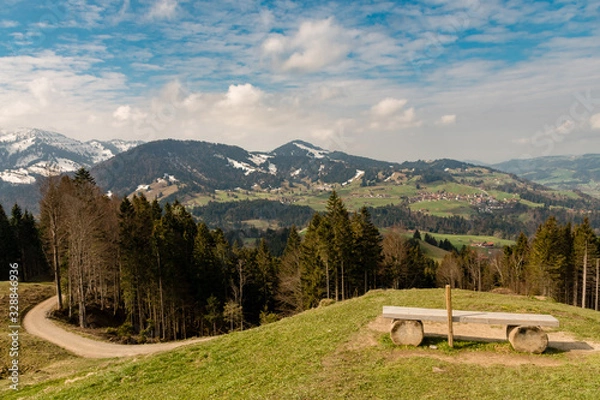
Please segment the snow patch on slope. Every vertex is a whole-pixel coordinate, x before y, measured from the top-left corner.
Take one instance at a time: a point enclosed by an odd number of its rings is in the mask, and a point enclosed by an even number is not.
[[[237,161],[230,158],[227,158],[229,164],[235,168],[237,169],[241,169],[245,171],[245,175],[249,175],[249,174],[257,171],[257,169],[250,166],[249,164],[242,162]]]
[[[254,165],[259,166],[265,163],[268,159],[274,157],[269,155],[263,154],[253,154],[249,157],[249,161],[251,161]]]
[[[59,133],[29,128],[20,128],[10,131],[0,129],[0,153],[3,157],[0,161],[0,180],[16,184],[29,184],[35,182],[35,177],[74,171],[82,167],[88,168],[99,162],[107,160],[117,154],[143,143],[139,141],[127,141],[118,139],[105,142],[94,140],[85,143],[65,136]]]
[[[321,150],[312,148],[304,145],[300,143],[294,142],[293,144],[297,147],[308,152],[312,157],[317,158],[324,158],[326,154],[330,154],[328,150]]]
[[[33,176],[29,175],[28,171],[24,169],[17,170],[13,170],[5,171],[0,172],[0,180],[10,183],[17,184],[30,184],[35,183],[36,179]]]
[[[357,168],[355,176],[347,181],[341,184],[344,186],[351,183],[357,179],[358,179],[364,175],[365,171],[359,170]]]

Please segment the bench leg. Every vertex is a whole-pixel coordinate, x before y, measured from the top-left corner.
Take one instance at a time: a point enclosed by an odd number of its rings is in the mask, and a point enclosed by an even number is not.
[[[510,334],[512,330],[518,327],[518,325],[507,325],[506,328],[506,339],[509,340]]]
[[[547,335],[540,327],[534,326],[519,326],[513,328],[508,334],[508,339],[514,349],[520,352],[538,353],[543,353],[547,347],[548,343],[548,339]]]
[[[415,320],[394,320],[392,323],[390,334],[392,342],[397,345],[407,345],[418,346],[422,341],[424,336],[423,325],[421,321]]]

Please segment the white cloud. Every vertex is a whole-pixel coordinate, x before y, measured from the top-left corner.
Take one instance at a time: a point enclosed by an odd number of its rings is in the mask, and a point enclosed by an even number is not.
[[[263,42],[262,49],[264,55],[272,59],[276,67],[280,68],[285,71],[314,72],[338,63],[344,59],[349,53],[357,33],[347,30],[335,23],[333,17],[322,20],[308,21],[302,23],[294,36],[286,36],[279,34],[272,35]]]
[[[456,115],[454,114],[450,114],[448,115],[443,115],[440,119],[438,123],[440,125],[452,125],[456,123]]]
[[[113,116],[116,120],[121,121],[128,121],[131,114],[131,107],[128,105],[125,106],[121,106],[117,108],[113,114]]]
[[[52,82],[48,77],[42,75],[42,77],[35,79],[28,84],[29,89],[35,98],[38,100],[42,107],[47,106],[53,93],[57,92],[56,91]]]
[[[12,125],[13,119],[21,116],[26,115],[32,111],[33,107],[29,104],[23,101],[19,100],[9,104],[4,105],[0,105],[0,120],[3,124],[8,125]]]
[[[13,28],[19,26],[19,24],[17,21],[9,20],[0,20],[0,28]]]
[[[156,0],[149,12],[148,17],[152,19],[171,19],[176,16],[178,5],[178,0]]]
[[[93,76],[88,70],[96,62],[93,58],[79,57],[64,57],[49,51],[44,51],[37,54],[7,57],[0,57],[0,123],[6,127],[30,126],[44,129],[54,129],[81,139],[96,137],[102,138],[110,129],[111,114],[114,109],[115,93],[119,92],[121,100],[126,97],[122,93],[126,86],[124,75],[112,72],[99,72]],[[90,112],[100,116],[93,126],[88,123]]]
[[[131,123],[138,124],[148,118],[148,114],[135,107],[131,107],[130,105],[124,105],[118,107],[113,113],[112,115],[115,120],[115,124],[112,126],[124,126],[125,123]]]
[[[261,99],[264,95],[264,92],[250,84],[248,83],[242,85],[230,85],[228,91],[225,95],[225,99],[220,102],[219,105],[227,107],[251,107],[259,105]]]
[[[406,99],[398,99],[389,97],[382,100],[371,108],[370,112],[371,116],[371,121],[370,128],[374,130],[380,130],[387,131],[421,126],[423,122],[417,119],[414,106],[404,110],[404,106],[408,103]]]
[[[407,101],[406,99],[385,98],[371,108],[372,113],[376,116],[382,117],[386,117],[396,113],[406,105]]]
[[[600,113],[599,113],[591,116],[590,120],[590,124],[593,130],[594,129],[599,129],[600,131]]]

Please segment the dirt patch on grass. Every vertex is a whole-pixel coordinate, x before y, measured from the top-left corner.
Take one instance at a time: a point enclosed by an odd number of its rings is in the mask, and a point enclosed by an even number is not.
[[[425,339],[424,344],[416,348],[404,347],[394,348],[389,357],[393,358],[424,357],[436,359],[450,363],[475,364],[485,366],[500,365],[511,366],[528,365],[549,366],[559,366],[570,360],[600,353],[600,343],[576,340],[571,334],[564,332],[548,332],[549,344],[547,353],[552,354],[560,353],[565,354],[565,358],[557,358],[546,355],[524,354],[516,352],[507,344],[505,326],[478,324],[453,324],[455,341],[462,341],[488,343],[497,343],[497,346],[474,349],[457,349],[455,354],[448,354],[441,350],[436,343],[445,345],[447,336],[447,325],[439,323],[429,323],[424,324]],[[391,321],[379,316],[359,332],[346,344],[345,349],[350,350],[357,350],[382,345],[382,339],[384,335],[389,334]]]
[[[564,361],[552,358],[541,357],[532,354],[504,353],[497,353],[489,351],[463,352],[456,355],[449,355],[425,349],[418,349],[399,352],[395,352],[389,355],[389,359],[395,359],[417,357],[424,357],[455,364],[473,364],[481,366],[493,366],[497,365],[512,366],[531,365],[549,367],[554,367],[563,365]],[[434,371],[438,373],[444,371]]]

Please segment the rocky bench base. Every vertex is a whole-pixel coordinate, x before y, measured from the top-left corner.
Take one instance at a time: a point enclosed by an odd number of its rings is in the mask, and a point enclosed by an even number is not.
[[[557,319],[549,315],[461,311],[455,310],[452,314],[453,322],[466,323],[480,323],[502,325],[506,325],[507,338],[515,350],[520,352],[541,353],[548,347],[548,336],[540,326],[558,327],[559,323]],[[448,317],[445,310],[401,307],[385,306],[383,316],[392,319],[390,334],[392,342],[398,345],[407,345],[418,346],[424,338],[423,321],[440,322],[446,322]]]

